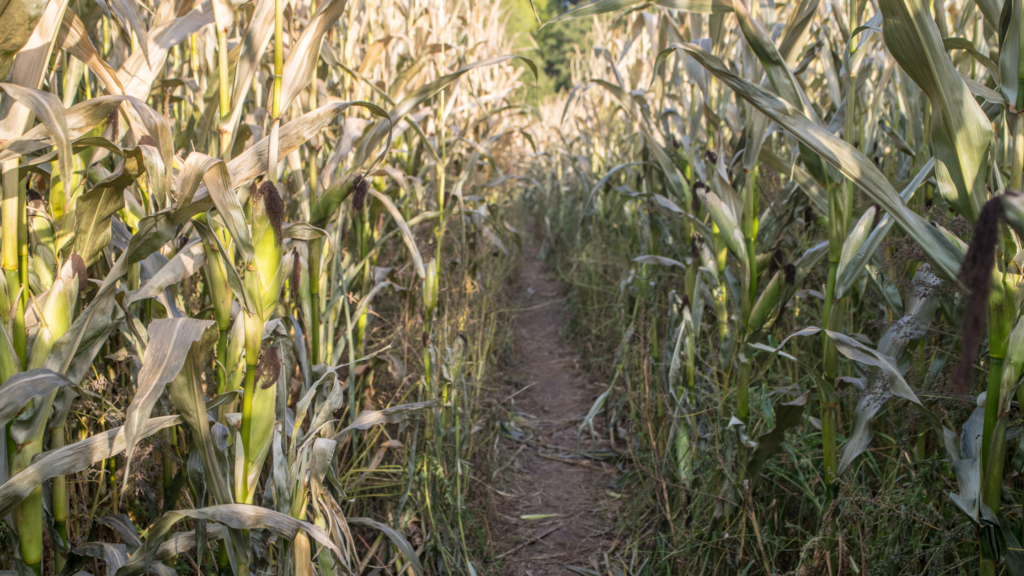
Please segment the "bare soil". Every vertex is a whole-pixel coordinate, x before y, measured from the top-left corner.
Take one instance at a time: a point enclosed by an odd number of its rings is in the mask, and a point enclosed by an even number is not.
[[[579,368],[579,353],[561,338],[566,316],[566,301],[560,283],[537,256],[539,245],[523,245],[524,258],[512,297],[514,331],[512,335],[514,363],[504,375],[505,384],[500,387],[508,416],[500,442],[497,476],[494,481],[496,516],[492,516],[490,530],[498,573],[507,576],[539,576],[588,573],[570,570],[567,566],[598,570],[603,554],[612,546],[618,501],[605,490],[619,476],[613,464],[590,459],[580,452],[608,448],[607,440],[595,441],[586,434],[576,437],[581,423],[604,387]],[[531,515],[556,515],[543,519],[522,519]]]

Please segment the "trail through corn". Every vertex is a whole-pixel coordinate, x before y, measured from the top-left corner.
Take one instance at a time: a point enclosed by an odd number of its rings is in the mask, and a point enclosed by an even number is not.
[[[602,553],[608,550],[613,539],[617,501],[605,488],[618,477],[614,466],[591,457],[609,451],[608,439],[596,441],[577,431],[595,399],[604,387],[579,369],[579,353],[561,338],[565,319],[565,300],[560,283],[545,267],[536,244],[524,244],[524,262],[513,286],[514,361],[504,376],[502,392],[509,415],[502,438],[502,462],[508,464],[498,472],[494,484],[496,491],[497,526],[490,527],[500,574],[507,576],[540,576],[585,573],[598,568]]]

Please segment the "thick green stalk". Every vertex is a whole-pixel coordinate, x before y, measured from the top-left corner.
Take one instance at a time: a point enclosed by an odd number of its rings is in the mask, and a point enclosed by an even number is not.
[[[227,31],[215,25],[218,39],[218,68],[221,124],[219,128],[220,142],[220,156],[225,162],[231,159],[231,134],[227,127],[226,122],[230,116],[231,98],[230,98],[229,73]],[[275,77],[275,85],[279,81]]]
[[[11,160],[0,164],[3,171],[2,182],[3,186],[2,217],[2,263],[9,297],[12,302],[17,298],[17,311],[14,315],[11,339],[22,367],[26,367],[27,357],[27,339],[24,318],[26,295],[20,293],[23,286],[27,289],[27,231],[25,191],[18,186],[18,160]],[[21,271],[22,254],[24,254],[26,267],[23,275]]]
[[[57,476],[51,480],[52,492],[52,511],[54,519],[54,529],[61,539],[65,551],[69,549],[70,545],[68,538],[67,522],[69,502],[68,497],[66,476]],[[60,426],[50,429],[50,449],[55,450],[61,448],[65,445],[65,428],[62,422]],[[55,572],[59,574],[66,562],[66,555],[58,553],[54,557]]]
[[[718,288],[715,292],[716,304],[716,311],[718,330],[720,341],[720,345],[724,343],[728,335],[727,287],[724,278],[724,273],[727,257],[727,248],[721,237],[720,229],[713,222],[711,227],[719,279],[719,284]]]
[[[1017,190],[1024,188],[1024,113],[1019,113],[1013,116],[1014,129],[1011,165],[1011,173],[1010,188]],[[1024,91],[1020,94],[1024,97]]]
[[[740,361],[737,377],[737,417],[745,423],[749,422],[749,385],[751,366],[750,361]]]
[[[830,499],[831,489],[837,469],[836,428],[836,403],[831,391],[834,382],[837,375],[838,361],[838,353],[834,344],[828,336],[823,334],[824,360],[824,378],[827,385],[818,387],[818,392],[820,404],[820,417],[822,432],[823,466],[825,487]],[[833,319],[840,316],[833,305],[835,285],[837,276],[838,260],[829,263],[823,318],[827,323],[829,329],[837,328],[833,323]]]
[[[1008,349],[1008,344],[1014,316],[1012,298],[1007,298],[1008,292],[1004,286],[1001,272],[993,271],[992,291],[988,303],[989,325],[988,329],[989,343],[989,366],[982,440],[983,501],[997,512],[1000,499],[1002,483],[1002,469],[1006,451],[1005,441],[998,441],[997,429],[1002,425],[1005,435],[1006,417],[1002,412],[1002,384],[1003,367]]]
[[[42,487],[38,486],[15,508],[13,516],[20,542],[20,550],[24,563],[37,574],[41,574],[43,545],[42,535],[43,527],[42,500]],[[15,447],[8,432],[8,453],[11,454],[10,471],[11,476],[18,474],[30,465],[33,458],[42,451],[43,425],[39,424],[37,432],[30,432],[27,442]],[[47,406],[52,403],[54,393],[41,401]]]
[[[171,432],[166,429],[159,434],[164,442],[161,450],[162,486],[164,493],[164,498],[168,497],[171,486],[172,488],[174,473],[171,452],[172,448],[171,443]],[[163,506],[168,507],[169,503],[165,501]]]
[[[272,108],[272,118],[276,119],[282,114],[281,105],[282,79],[283,77],[283,14],[284,4],[283,0],[275,0],[275,29],[274,36],[275,40],[274,63],[274,74]],[[274,167],[270,167],[271,173],[274,173]]]
[[[249,439],[251,432],[253,400],[255,391],[256,355],[252,357],[252,363],[250,363],[250,357],[247,353],[246,360],[246,366],[241,423],[241,435],[246,465],[246,469],[240,473],[247,475],[251,452],[254,447],[250,446]],[[247,478],[236,484],[241,487],[236,495],[236,501],[240,503],[247,503],[249,499]],[[240,472],[236,470],[236,475]]]
[[[216,351],[218,364],[216,373],[217,377],[217,394],[224,394],[227,384],[226,366],[227,358],[227,349],[228,329],[219,329],[219,337]]]
[[[34,369],[42,367],[54,341],[64,335],[73,320],[78,291],[78,271],[71,260],[62,267],[60,274],[50,289],[48,298],[40,308],[40,321],[27,367]],[[29,405],[28,420],[24,422],[23,439],[16,446],[12,437],[8,433],[8,445],[11,456],[10,471],[12,477],[27,468],[42,450],[50,409],[58,392],[54,391],[35,400]],[[42,489],[38,488],[17,507],[14,513],[15,525],[19,535],[23,560],[35,571],[39,572],[42,553]],[[66,527],[66,491],[55,484],[54,507],[55,518],[60,520],[62,516]],[[54,442],[63,444],[63,424],[55,427]],[[57,502],[62,495],[63,502]]]
[[[41,574],[43,548],[42,543],[42,487],[38,486],[14,510],[13,517],[19,533],[21,557],[24,562],[37,576]],[[20,466],[21,470],[28,464]],[[15,473],[12,466],[12,474]]]
[[[231,326],[231,309],[234,297],[232,290],[228,284],[226,267],[223,259],[219,253],[221,247],[215,242],[204,242],[204,246],[207,256],[205,267],[207,288],[214,308],[214,314],[219,330],[219,338],[216,352],[218,364],[216,368],[217,388],[217,393],[221,394],[227,391],[227,336]],[[197,220],[213,225],[213,233],[221,237],[221,242],[230,253],[230,238],[223,234],[223,229],[213,221],[207,221],[205,213],[196,217]]]
[[[982,452],[983,462],[982,501],[997,514],[1000,508],[1001,494],[1005,456],[1007,419],[1000,416],[999,400],[1001,392],[1003,359],[990,356],[990,361],[986,400]],[[1000,559],[981,542],[981,547],[979,573],[984,576],[997,575]]]
[[[747,172],[745,186],[743,219],[742,226],[748,258],[749,287],[745,305],[743,309],[745,326],[752,304],[757,301],[758,275],[756,256],[756,240],[758,225],[759,191],[758,184],[759,172],[756,166],[751,170]]]
[[[998,512],[1001,493],[1003,462],[1005,458],[1005,442],[998,441],[998,428],[1002,428],[1005,436],[1006,418],[1000,416],[999,400],[1002,387],[1002,371],[1005,359],[990,356],[984,422],[982,453],[982,465],[985,472],[983,484],[983,500],[993,511]]]
[[[36,574],[40,574],[43,548],[42,532],[43,528],[42,487],[38,486],[15,509],[13,513],[14,522],[19,536],[22,559]],[[35,456],[41,453],[45,428],[45,415],[26,436],[27,440],[19,446],[14,446],[8,430],[8,453],[11,454],[10,473],[12,477],[28,467]],[[39,410],[45,407],[47,413],[57,392],[52,392],[47,397],[36,400],[41,402]]]
[[[310,241],[308,255],[310,298],[310,324],[308,328],[311,340],[311,357],[310,364],[315,365],[321,362],[320,347],[321,314],[320,307],[320,287],[322,240],[318,238]],[[339,221],[339,226],[343,225]]]
[[[843,190],[834,185],[828,186],[829,265],[822,323],[829,330],[838,331],[842,312],[835,299],[835,287],[839,262],[849,223],[852,199],[852,181],[846,181]],[[832,487],[837,469],[836,424],[836,414],[837,404],[832,393],[835,380],[838,375],[838,351],[832,340],[822,333],[823,355],[823,373],[826,387],[818,386],[823,455],[823,475],[826,491],[826,503],[832,501]],[[857,97],[854,73],[848,70],[845,88],[847,104],[844,120],[844,139],[854,145]],[[849,0],[847,18],[851,26],[856,22],[855,1]],[[856,48],[851,46],[851,57]]]
[[[834,382],[838,374],[838,352],[833,341],[824,332],[822,336],[823,356],[823,374],[826,386],[818,386],[822,432],[824,481],[826,489],[826,502],[831,500],[831,489],[837,469],[836,430],[836,411],[837,405],[832,393]],[[850,196],[837,186],[831,184],[828,188],[829,215],[828,219],[829,249],[829,264],[822,320],[822,325],[832,331],[839,331],[842,317],[842,307],[835,299],[835,287],[839,263],[848,228],[843,208]],[[853,122],[847,116],[847,125]]]

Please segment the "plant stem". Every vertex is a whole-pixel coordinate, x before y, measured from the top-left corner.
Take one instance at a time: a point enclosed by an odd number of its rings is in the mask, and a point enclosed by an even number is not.
[[[320,299],[319,293],[311,293],[310,306],[311,316],[311,320],[309,329],[311,337],[311,344],[312,352],[310,364],[315,366],[319,363],[320,353],[320,330],[321,326]]]
[[[54,519],[54,529],[61,539],[64,553],[55,553],[54,558],[54,571],[59,574],[66,562],[66,552],[70,546],[68,537],[67,524],[67,517],[69,504],[66,477],[62,475],[52,479],[52,498],[51,507]],[[50,430],[50,450],[56,450],[65,446],[65,428],[63,424]]]
[[[283,0],[275,0],[275,22],[274,35],[275,41],[274,64],[274,74],[272,108],[272,119],[277,119],[281,113],[281,98],[283,71],[283,14],[284,4]],[[269,169],[273,175],[277,167],[270,167]]]
[[[1007,419],[999,416],[1003,358],[990,358],[990,364],[986,400],[982,454],[983,458],[983,470],[982,501],[995,513],[999,514],[1005,454]],[[1000,558],[992,556],[992,551],[982,543],[979,573],[983,575],[996,575]]]
[[[745,423],[749,422],[749,384],[751,368],[750,362],[741,360],[739,364],[739,368],[737,376],[737,417]]]
[[[231,100],[230,96],[227,30],[216,27],[218,46],[218,68],[221,124],[219,128],[220,142],[220,157],[226,162],[231,159],[231,135],[226,122],[230,115]]]
[[[819,386],[818,391],[820,403],[820,416],[822,432],[823,464],[823,474],[826,490],[829,495],[825,501],[830,501],[831,489],[837,469],[836,444],[835,400],[831,391],[837,374],[838,360],[838,353],[834,343],[827,335],[823,334],[824,358],[824,374],[825,386]],[[830,330],[838,327],[833,324],[833,318],[838,318],[839,314],[835,314],[834,294],[838,265],[838,260],[829,263],[823,319]]]
[[[221,328],[219,331],[219,335],[216,353],[217,353],[217,395],[223,394],[226,390],[227,382],[226,366],[227,358],[227,348],[228,330]]]
[[[27,339],[24,316],[26,298],[28,290],[27,279],[27,232],[25,191],[18,186],[18,160],[11,160],[1,163],[0,167],[3,171],[2,182],[3,186],[2,217],[2,262],[9,298],[17,301],[17,309],[13,321],[13,330],[11,336],[14,348],[23,370],[27,361]],[[26,267],[22,275],[22,257],[24,253]]]
[[[1011,166],[1011,171],[1010,188],[1017,190],[1024,188],[1024,112],[1013,115],[1013,121],[1014,127]]]
[[[252,357],[250,362],[250,355],[246,354],[246,368],[241,423],[241,435],[246,464],[245,469],[240,472],[246,476],[240,483],[241,488],[236,497],[238,503],[248,503],[250,494],[248,492],[248,463],[250,459],[250,450],[249,437],[251,430],[252,409],[255,389],[256,357]]]
[[[712,223],[712,232],[719,282],[719,286],[715,293],[716,303],[716,312],[720,347],[724,348],[724,344],[728,334],[727,287],[724,276],[724,271],[726,266],[727,254],[727,248],[724,242],[721,238],[720,230],[716,224]]]

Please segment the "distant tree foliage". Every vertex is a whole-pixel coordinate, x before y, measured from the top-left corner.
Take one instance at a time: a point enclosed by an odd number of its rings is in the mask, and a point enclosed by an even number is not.
[[[538,94],[540,98],[571,88],[570,61],[576,49],[586,52],[592,48],[587,34],[591,31],[591,19],[585,18],[554,24],[541,29],[529,0],[503,0],[510,12],[507,27],[508,34],[513,37],[518,53],[532,59],[539,68]],[[576,5],[559,0],[534,0],[534,6],[542,22],[546,22]]]

